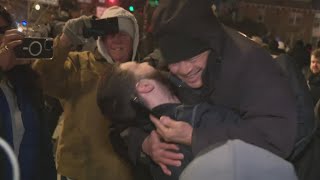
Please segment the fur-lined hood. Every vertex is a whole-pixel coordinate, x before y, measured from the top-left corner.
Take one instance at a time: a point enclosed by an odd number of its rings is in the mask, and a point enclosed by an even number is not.
[[[133,14],[132,14],[126,10],[118,6],[113,6],[106,9],[101,17],[100,16],[101,19],[106,18],[115,17],[128,19],[132,22],[134,30],[133,45],[133,49],[131,61],[135,60],[135,55],[136,57],[138,47],[139,39],[139,29],[137,21]],[[105,59],[110,63],[115,63],[109,55],[104,44],[103,43],[101,37],[99,37],[97,41],[97,44],[98,50]]]

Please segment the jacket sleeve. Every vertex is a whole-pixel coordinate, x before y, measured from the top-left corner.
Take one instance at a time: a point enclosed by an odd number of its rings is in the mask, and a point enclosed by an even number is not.
[[[83,85],[82,81],[84,80],[82,76],[81,71],[86,64],[84,64],[88,62],[92,55],[87,52],[80,53],[78,52],[71,52],[67,49],[62,48],[59,41],[60,35],[54,41],[54,55],[52,60],[37,60],[33,65],[33,69],[39,73],[43,89],[45,93],[49,95],[60,99],[64,99],[69,97],[75,92],[81,90],[81,86]]]
[[[281,73],[280,68],[276,65],[268,54],[249,53],[244,57],[237,57],[243,61],[231,63],[243,70],[238,72],[225,74],[228,78],[217,84],[216,95],[218,102],[235,109],[239,112],[241,118],[238,123],[222,123],[217,126],[208,124],[199,128],[194,128],[192,139],[192,151],[196,154],[208,145],[213,144],[230,139],[239,139],[263,148],[268,150],[284,158],[288,157],[292,151],[296,134],[297,116],[295,108],[295,100],[286,77]],[[223,88],[219,90],[219,86],[225,86]],[[229,66],[229,70],[235,67]]]
[[[142,163],[146,157],[142,157],[142,146],[143,142],[145,139],[149,134],[142,130],[142,129],[134,127],[131,127],[129,133],[129,135],[127,139],[128,147],[128,153],[130,161],[135,165],[141,161]]]

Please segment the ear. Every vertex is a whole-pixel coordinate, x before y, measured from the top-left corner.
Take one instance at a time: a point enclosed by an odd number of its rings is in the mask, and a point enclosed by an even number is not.
[[[151,92],[154,88],[154,83],[153,85],[152,80],[148,79],[144,79],[140,80],[140,81],[136,83],[136,91],[139,93],[147,93]]]

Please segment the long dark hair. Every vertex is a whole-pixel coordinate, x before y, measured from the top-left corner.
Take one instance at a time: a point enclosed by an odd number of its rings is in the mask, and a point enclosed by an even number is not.
[[[18,65],[14,67],[10,70],[6,72],[5,73],[6,78],[8,79],[11,84],[14,91],[17,92],[18,89],[23,91],[24,96],[29,96],[32,102],[32,103],[36,104],[41,102],[42,93],[41,86],[39,82],[39,76],[36,71],[32,69],[30,64],[26,64],[24,65]]]
[[[0,5],[0,17],[1,17],[5,20],[8,25],[4,27],[0,27],[0,34],[3,34],[5,30],[12,29],[12,28],[16,28],[16,24],[15,24],[13,19],[11,15],[4,7]]]

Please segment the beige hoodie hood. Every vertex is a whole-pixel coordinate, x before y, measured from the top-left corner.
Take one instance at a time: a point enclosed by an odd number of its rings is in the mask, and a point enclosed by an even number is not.
[[[139,29],[137,21],[133,14],[132,14],[128,11],[118,6],[113,6],[106,9],[100,18],[101,19],[113,17],[118,17],[119,19],[119,29],[129,33],[131,37],[132,35],[133,41],[133,49],[131,61],[135,60],[135,58],[137,51],[139,40]],[[105,59],[110,63],[114,63],[114,62],[108,53],[106,48],[103,42],[101,37],[100,36],[97,40],[97,44],[98,50]]]

